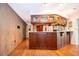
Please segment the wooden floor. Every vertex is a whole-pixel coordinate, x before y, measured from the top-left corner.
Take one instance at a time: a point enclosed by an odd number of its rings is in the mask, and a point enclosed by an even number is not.
[[[29,47],[28,43],[29,45],[29,40],[26,40],[24,41],[13,51],[8,55],[11,56],[79,56],[79,46],[72,45],[68,45],[63,48],[62,48],[58,50],[29,50],[29,49],[28,45]]]

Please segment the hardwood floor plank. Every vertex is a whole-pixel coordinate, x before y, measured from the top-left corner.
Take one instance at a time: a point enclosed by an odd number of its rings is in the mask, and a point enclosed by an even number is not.
[[[29,40],[28,39],[24,41],[23,41],[16,49],[9,54],[9,56],[79,56],[79,46],[72,45],[68,45],[58,50],[35,50],[29,49]]]

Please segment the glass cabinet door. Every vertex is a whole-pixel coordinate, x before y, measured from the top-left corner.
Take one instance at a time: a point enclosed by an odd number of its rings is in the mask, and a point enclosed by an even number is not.
[[[41,22],[47,22],[48,21],[48,17],[44,15],[45,16],[41,16]]]
[[[39,16],[34,16],[33,18],[33,22],[39,22]]]

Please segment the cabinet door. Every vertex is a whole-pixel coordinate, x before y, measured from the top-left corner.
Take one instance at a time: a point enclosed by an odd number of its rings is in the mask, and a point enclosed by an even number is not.
[[[60,32],[57,32],[57,49],[60,49],[62,46],[62,42],[60,34]]]
[[[47,48],[50,49],[57,49],[57,33],[56,32],[50,33],[52,32],[48,33],[47,34],[47,39],[46,37],[47,41]]]
[[[70,44],[70,32],[67,32],[67,44]]]
[[[62,45],[60,46],[64,47],[66,43],[65,38],[65,33],[63,31],[61,38],[61,43]]]
[[[51,33],[51,32],[46,33],[48,32],[43,33],[45,32],[41,33],[39,33],[38,36],[39,43],[40,47],[40,49],[57,49],[57,36],[56,32]]]
[[[67,32],[65,32],[64,35],[64,40],[65,42],[64,41],[65,47],[68,43],[67,36]]]
[[[30,33],[29,36],[30,39],[28,40],[30,41],[29,44],[29,48],[31,49],[34,48],[32,49],[36,49],[41,46],[39,44],[39,39],[37,38],[38,34],[36,33]]]
[[[48,44],[47,41],[46,37],[46,33],[42,32],[40,33],[38,33],[38,38],[37,39],[40,46],[39,49],[47,49],[46,43],[47,44]]]

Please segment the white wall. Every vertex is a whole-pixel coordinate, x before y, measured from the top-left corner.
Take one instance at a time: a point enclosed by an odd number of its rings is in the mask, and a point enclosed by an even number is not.
[[[69,20],[72,21],[72,28],[73,32],[71,40],[71,44],[78,45],[79,45],[78,41],[79,43],[78,32],[78,24],[77,20],[79,19],[79,11],[75,11],[75,12],[69,15]]]
[[[7,55],[15,49],[19,43],[21,43],[24,37],[24,32],[25,24],[21,18],[7,5],[9,4],[0,4],[0,55]],[[20,29],[17,29],[18,24],[20,27]]]

